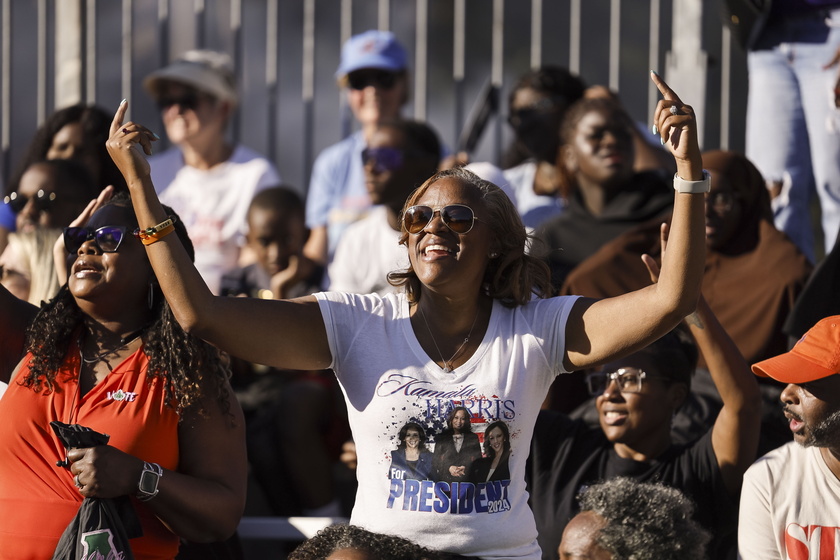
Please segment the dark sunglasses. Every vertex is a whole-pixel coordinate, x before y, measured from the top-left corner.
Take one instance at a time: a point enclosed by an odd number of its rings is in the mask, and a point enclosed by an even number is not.
[[[160,110],[164,110],[174,105],[178,105],[184,110],[195,110],[198,106],[200,102],[200,95],[196,92],[189,92],[176,97],[174,96],[160,96],[157,100],[157,104]]]
[[[403,225],[407,232],[416,234],[423,230],[432,220],[435,214],[439,213],[442,221],[453,232],[459,234],[465,234],[471,231],[476,220],[481,221],[476,218],[472,209],[468,206],[460,204],[455,204],[436,209],[422,205],[411,206],[403,213]]]
[[[123,240],[127,235],[128,228],[121,226],[104,226],[95,230],[85,227],[70,227],[64,228],[63,233],[64,243],[67,251],[71,254],[77,253],[83,244],[89,240],[93,240],[96,246],[104,253],[112,253],[117,252]]]
[[[389,90],[395,86],[398,77],[397,73],[385,70],[363,70],[352,72],[347,75],[347,82],[349,87],[354,90],[362,90],[370,86],[385,90]]]
[[[47,211],[56,198],[55,192],[46,192],[41,188],[34,197],[28,197],[17,192],[14,192],[4,197],[4,201],[16,215],[27,205],[30,200],[34,200],[39,211]]]
[[[402,167],[404,160],[404,152],[396,148],[383,147],[381,148],[365,148],[362,152],[362,160],[364,167],[372,163],[373,169],[376,173],[380,173],[388,171],[394,171]]]

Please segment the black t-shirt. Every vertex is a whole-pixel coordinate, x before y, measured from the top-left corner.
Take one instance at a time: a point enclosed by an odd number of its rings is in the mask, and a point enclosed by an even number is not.
[[[714,540],[709,549],[709,558],[727,558],[732,554],[737,520],[737,505],[729,496],[722,479],[712,447],[710,430],[698,440],[688,445],[672,445],[662,456],[651,462],[641,462],[619,457],[600,429],[589,428],[582,420],[573,420],[561,413],[553,411],[541,411],[536,424],[526,474],[527,483],[544,559],[556,559],[558,547],[566,524],[579,510],[576,496],[589,485],[619,476],[630,477],[642,482],[660,482],[680,490],[693,500],[696,506],[695,519],[714,534]]]

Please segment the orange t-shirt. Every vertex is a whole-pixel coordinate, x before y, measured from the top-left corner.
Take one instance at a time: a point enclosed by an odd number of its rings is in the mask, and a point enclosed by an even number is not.
[[[142,348],[129,357],[84,396],[79,399],[78,378],[80,359],[77,348],[73,345],[56,377],[57,390],[53,392],[37,392],[20,384],[29,370],[31,354],[25,356],[20,370],[0,401],[0,540],[0,557],[4,560],[40,560],[51,558],[62,533],[77,512],[82,500],[69,469],[56,466],[56,462],[65,458],[65,450],[49,425],[53,419],[70,424],[77,423],[110,436],[109,444],[129,454],[172,470],[178,468],[178,415],[174,409],[165,406],[164,383],[155,378],[150,385],[146,376],[148,360]],[[177,554],[179,541],[142,502],[132,500],[142,524],[144,536],[130,541],[136,560],[171,559]]]

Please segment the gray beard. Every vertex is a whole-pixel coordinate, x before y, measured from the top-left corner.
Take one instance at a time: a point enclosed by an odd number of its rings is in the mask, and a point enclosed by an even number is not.
[[[829,448],[840,447],[840,410],[834,412],[822,421],[809,430],[808,436],[802,444],[805,447],[821,447]]]

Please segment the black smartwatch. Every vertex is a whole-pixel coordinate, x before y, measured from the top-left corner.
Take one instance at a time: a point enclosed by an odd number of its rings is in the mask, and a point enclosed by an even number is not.
[[[144,466],[140,476],[138,484],[137,498],[142,501],[148,501],[155,497],[158,493],[158,487],[159,481],[163,474],[163,470],[158,464],[154,463],[144,462]]]

